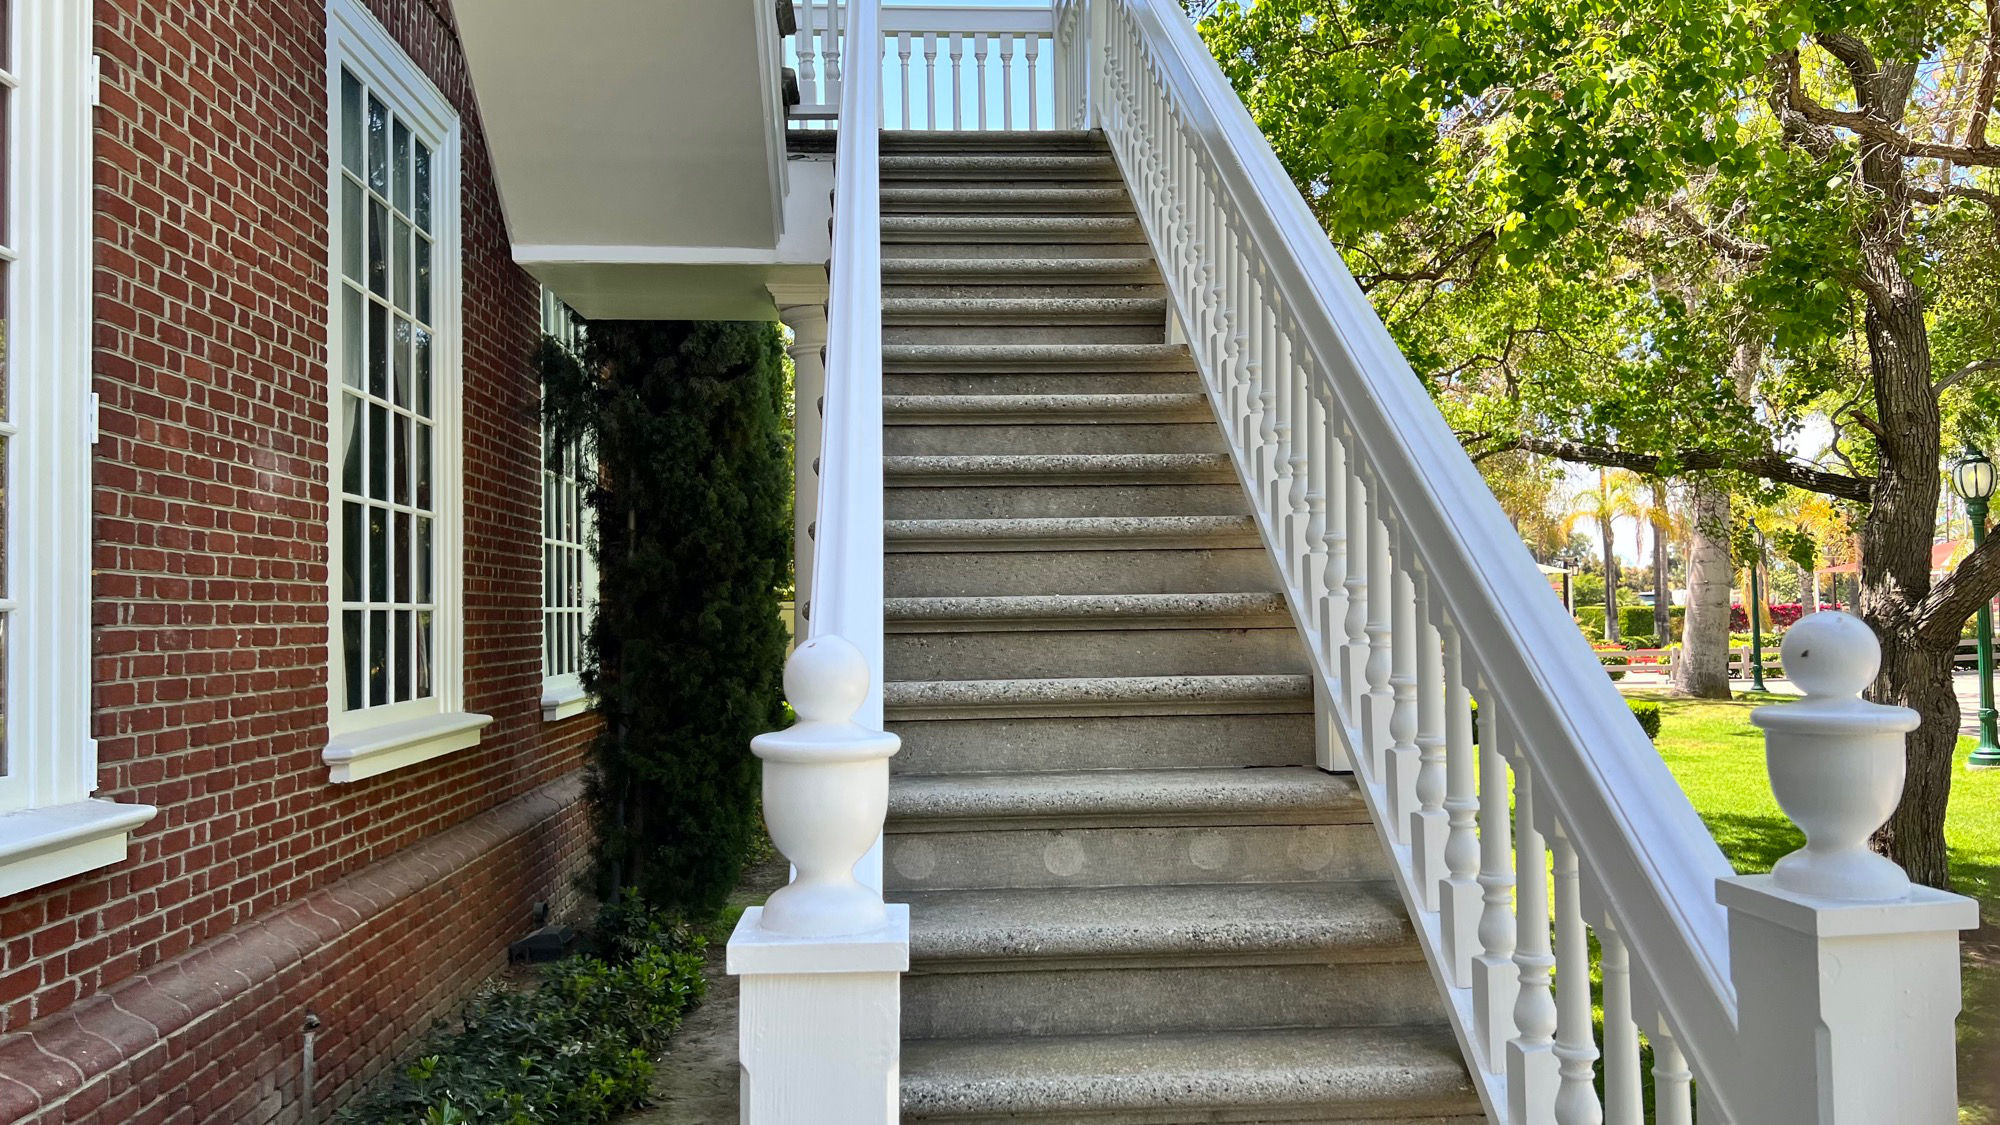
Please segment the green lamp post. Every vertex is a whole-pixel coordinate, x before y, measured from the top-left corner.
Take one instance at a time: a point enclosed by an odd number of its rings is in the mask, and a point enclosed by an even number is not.
[[[1765,550],[1764,534],[1753,517],[1748,523],[1754,537],[1756,552],[1752,560],[1750,570],[1751,604],[1748,608],[1752,635],[1752,691],[1766,692],[1762,646],[1761,621],[1763,600],[1760,573]]]
[[[1990,603],[1982,603],[1976,615],[1977,648],[1980,689],[1979,741],[1968,762],[1969,769],[2000,768],[2000,742],[1996,742],[1996,716],[1993,687],[1992,630]],[[1978,449],[1969,444],[1952,469],[1953,487],[1966,502],[1975,550],[1983,542],[1988,504],[1995,489],[1996,477],[1994,464]]]

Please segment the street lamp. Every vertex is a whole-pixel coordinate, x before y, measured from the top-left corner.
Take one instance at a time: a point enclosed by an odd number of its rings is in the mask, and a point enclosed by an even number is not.
[[[1990,602],[1982,601],[1976,619],[1980,692],[1980,730],[1978,744],[1967,764],[1974,769],[2000,767],[2000,742],[1996,742],[1996,715],[1993,690],[1992,630]],[[1969,444],[1952,468],[1953,487],[1965,501],[1972,528],[1972,535],[1975,551],[1983,541],[1988,503],[1995,489],[1996,477],[1994,464],[1978,449]]]
[[[1762,650],[1761,619],[1762,591],[1760,575],[1761,564],[1765,551],[1764,534],[1754,518],[1748,522],[1754,537],[1756,552],[1751,563],[1750,585],[1751,589],[1751,603],[1749,610],[1752,635],[1752,690],[1761,692],[1766,691]]]
[[[1566,548],[1557,553],[1556,558],[1562,570],[1562,595],[1566,611],[1574,616],[1574,600],[1572,578],[1572,570],[1574,555],[1572,551]]]

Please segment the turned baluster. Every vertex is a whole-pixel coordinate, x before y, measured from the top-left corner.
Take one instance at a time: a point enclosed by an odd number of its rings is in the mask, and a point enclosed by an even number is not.
[[[1416,808],[1415,786],[1419,754],[1415,739],[1418,727],[1417,702],[1417,673],[1420,644],[1416,608],[1416,579],[1405,533],[1399,532],[1396,538],[1402,549],[1395,552],[1396,562],[1392,577],[1391,709],[1389,715],[1385,774],[1387,811],[1391,838],[1400,844],[1409,844],[1411,817]]]
[[[1505,1069],[1506,1046],[1514,1034],[1513,1015],[1519,989],[1519,968],[1514,962],[1516,923],[1512,912],[1515,875],[1508,769],[1504,749],[1512,735],[1505,709],[1489,689],[1481,692],[1476,735],[1479,765],[1479,829],[1481,905],[1477,931],[1479,949],[1472,966],[1474,1033],[1483,1067],[1498,1074]]]
[[[1310,393],[1312,366],[1311,352],[1302,348],[1297,358],[1302,375],[1298,396],[1301,435],[1296,445],[1307,452],[1295,461],[1295,477],[1304,508],[1302,519],[1303,563],[1301,578],[1297,585],[1308,641],[1316,651],[1324,651],[1324,630],[1319,614],[1326,574],[1327,493],[1330,469],[1329,444],[1321,398]]]
[[[1658,1030],[1648,1036],[1653,1050],[1653,1067],[1656,1125],[1693,1125],[1692,1072],[1665,1018],[1661,1016],[1656,1022]]]
[[[1603,1115],[1594,1084],[1598,1051],[1594,1038],[1588,940],[1581,908],[1578,858],[1569,837],[1558,825],[1553,833],[1558,1021],[1554,1052],[1558,1060],[1559,1083],[1554,1108],[1557,1125],[1602,1125]]]
[[[1361,714],[1363,743],[1370,766],[1370,778],[1379,781],[1384,777],[1385,755],[1391,743],[1389,720],[1393,698],[1390,684],[1392,635],[1391,620],[1395,589],[1389,546],[1389,530],[1382,517],[1382,490],[1378,482],[1370,491],[1369,547],[1366,633],[1368,646],[1365,669],[1368,690]]]
[[[1516,801],[1516,929],[1514,962],[1519,974],[1519,988],[1514,1007],[1515,1035],[1506,1048],[1507,1076],[1511,1125],[1552,1125],[1559,1077],[1554,1037],[1558,1022],[1557,1006],[1551,991],[1550,907],[1548,884],[1548,854],[1544,838],[1536,823],[1537,796],[1530,766],[1523,754],[1513,757]]]
[[[1596,928],[1600,944],[1603,1004],[1604,1116],[1613,1125],[1643,1125],[1640,1041],[1632,1006],[1630,955],[1617,928],[1608,920]]]
[[[1293,558],[1303,562],[1306,544],[1301,542],[1302,537],[1309,539],[1310,510],[1308,468],[1312,446],[1311,399],[1307,391],[1307,348],[1292,349],[1288,343],[1288,356],[1295,357],[1285,367],[1293,430],[1288,439],[1289,454],[1286,533],[1282,541]],[[1298,329],[1297,321],[1289,318],[1284,333],[1286,341],[1296,340]]]
[[[925,126],[926,130],[936,130],[938,126],[937,91],[937,75],[938,35],[933,32],[926,32],[923,38],[923,53],[925,61],[926,93],[927,112]]]
[[[1441,632],[1434,620],[1438,612],[1435,577],[1425,574],[1418,578],[1416,615],[1419,646],[1417,668],[1417,769],[1413,784],[1415,807],[1408,821],[1414,876],[1425,910],[1438,911],[1445,872],[1444,851],[1448,827],[1444,810],[1446,761],[1445,671]]]
[[[1031,130],[1040,129],[1038,78],[1038,61],[1041,44],[1041,37],[1033,32],[1024,37],[1023,50],[1025,65],[1027,89],[1026,102],[1026,127]]]
[[[1477,930],[1481,908],[1478,875],[1480,848],[1475,826],[1479,805],[1477,791],[1478,752],[1473,743],[1473,717],[1465,673],[1461,636],[1455,624],[1447,620],[1440,627],[1445,683],[1445,796],[1442,807],[1447,821],[1443,858],[1445,871],[1440,892],[1442,954],[1452,983],[1457,987],[1471,987],[1473,958],[1480,952]]]
[[[1333,408],[1330,381],[1323,377],[1313,380],[1313,391],[1320,408],[1325,467],[1323,482],[1324,516],[1322,520],[1322,594],[1316,610],[1324,669],[1331,677],[1344,678],[1341,655],[1346,646],[1347,582],[1349,566],[1347,533],[1349,499],[1347,449],[1339,434]],[[1345,681],[1338,684],[1344,703],[1349,699]],[[1351,716],[1351,704],[1344,710]]]
[[[1366,667],[1372,647],[1366,625],[1372,614],[1369,575],[1373,565],[1372,524],[1364,477],[1365,466],[1356,433],[1350,428],[1346,432],[1348,495],[1347,537],[1349,560],[1344,586],[1347,596],[1345,623],[1346,640],[1341,655],[1340,673],[1342,688],[1347,694],[1347,712],[1359,733],[1365,730],[1364,721],[1368,685]]]
[[[1296,586],[1298,577],[1298,557],[1294,547],[1290,497],[1293,483],[1293,451],[1297,405],[1293,392],[1295,384],[1289,335],[1283,330],[1290,311],[1281,298],[1274,303],[1272,330],[1274,363],[1270,378],[1272,430],[1270,477],[1265,499],[1271,537],[1281,578]]]

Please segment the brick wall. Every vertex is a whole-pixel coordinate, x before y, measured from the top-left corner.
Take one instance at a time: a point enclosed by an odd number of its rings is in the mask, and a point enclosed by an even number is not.
[[[58,1025],[87,1001],[191,951],[200,956],[345,878],[562,779],[577,767],[591,719],[547,725],[540,718],[540,489],[533,346],[539,322],[534,282],[512,264],[469,83],[445,0],[370,0],[371,8],[465,118],[463,192],[466,707],[495,717],[479,747],[359,784],[330,786],[319,754],[326,741],[328,610],[327,138],[324,0],[95,0],[96,47],[103,58],[102,103],[96,114],[94,387],[103,403],[95,466],[95,734],[99,742],[100,796],[159,806],[123,864],[0,901],[0,1048]],[[412,1028],[496,963],[506,940],[526,930],[530,895],[548,897],[551,871],[535,871],[424,915],[383,911],[355,927],[397,925],[401,945],[431,947],[412,918],[449,933],[449,956],[422,962],[440,985],[409,1013]],[[365,958],[318,958],[284,968],[244,1035],[276,1035],[278,1057],[295,1057],[304,999],[333,1006],[342,987],[372,982]],[[513,857],[574,865],[575,841]],[[269,1078],[255,1061],[220,1072],[216,1082]],[[334,1048],[336,1073],[359,1047],[351,1027]],[[393,1051],[405,1024],[392,1023],[370,1049]],[[387,931],[354,931],[341,940],[376,944]],[[152,1120],[67,1113],[46,1120]],[[233,1113],[171,1120],[263,1121]]]

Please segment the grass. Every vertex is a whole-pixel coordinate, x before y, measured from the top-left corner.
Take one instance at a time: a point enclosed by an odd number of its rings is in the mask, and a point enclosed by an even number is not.
[[[1803,844],[1803,836],[1776,805],[1765,770],[1762,733],[1749,723],[1749,710],[1762,703],[1794,701],[1796,697],[1748,692],[1728,701],[1679,699],[1659,692],[1633,691],[1630,698],[1655,700],[1663,706],[1663,725],[1655,745],[1733,865],[1742,873],[1767,872],[1777,859]],[[1945,828],[1954,890],[1981,901],[1983,928],[1964,936],[1964,1009],[1959,1028],[1962,1125],[2000,1125],[2000,770],[1969,772],[1961,767],[1975,740],[1961,737]]]

